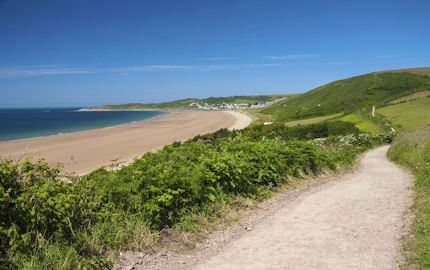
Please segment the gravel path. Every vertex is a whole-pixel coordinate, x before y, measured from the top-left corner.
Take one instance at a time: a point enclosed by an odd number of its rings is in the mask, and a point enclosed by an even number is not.
[[[398,251],[402,228],[405,223],[404,213],[412,201],[412,176],[387,160],[386,155],[389,146],[383,146],[367,152],[363,155],[358,170],[301,192],[295,199],[281,201],[276,209],[254,224],[249,231],[245,230],[232,240],[227,242],[209,254],[202,252],[187,257],[173,257],[164,265],[163,269],[295,269],[397,269],[400,256]]]

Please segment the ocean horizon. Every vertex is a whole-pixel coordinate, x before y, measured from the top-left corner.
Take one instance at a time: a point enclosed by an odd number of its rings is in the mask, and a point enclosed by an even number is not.
[[[167,113],[166,112],[156,111],[78,111],[84,107],[69,107],[65,108],[45,107],[41,108],[0,108],[0,142],[19,140],[56,135],[80,131],[107,127],[147,120]]]

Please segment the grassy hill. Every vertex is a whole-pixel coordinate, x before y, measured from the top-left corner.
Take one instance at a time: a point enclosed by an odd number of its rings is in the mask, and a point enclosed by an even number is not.
[[[185,99],[167,102],[157,103],[144,104],[140,103],[132,103],[116,105],[106,105],[88,109],[99,109],[120,110],[126,110],[147,109],[160,109],[177,108],[186,107],[191,103],[197,101],[197,99],[188,98],[190,99]]]
[[[258,95],[254,96],[240,96],[218,97],[210,97],[205,99],[201,99],[191,98],[173,101],[168,102],[156,103],[145,104],[141,103],[134,103],[115,105],[106,105],[88,109],[98,109],[121,110],[151,109],[191,109],[190,104],[196,102],[203,104],[214,105],[226,103],[227,104],[252,104],[273,101],[290,96],[292,95]]]
[[[391,101],[418,92],[430,90],[430,77],[406,72],[376,72],[329,83],[298,96],[291,98],[260,110],[259,113],[269,115],[276,121],[287,121],[326,115],[343,112],[350,113],[362,108],[374,106],[379,107],[387,104]]]

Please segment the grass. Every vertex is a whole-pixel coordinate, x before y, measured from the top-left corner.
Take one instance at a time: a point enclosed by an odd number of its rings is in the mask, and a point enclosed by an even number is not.
[[[355,124],[357,128],[364,132],[368,132],[372,134],[377,134],[381,132],[381,128],[377,125],[369,120],[369,118],[362,116],[360,113],[357,112],[350,114],[339,119],[342,121],[351,122]]]
[[[286,125],[289,126],[302,125],[316,123],[331,119],[336,118],[342,115],[342,113],[336,113],[338,114],[334,114],[325,116],[311,118],[299,120],[287,122]]]
[[[390,159],[400,164],[412,172],[415,178],[414,188],[415,194],[413,209],[415,216],[413,223],[410,230],[413,237],[406,240],[404,247],[407,259],[403,268],[408,269],[416,268],[423,269],[430,269],[430,124],[430,98],[422,98],[381,108],[376,112],[383,115],[402,128],[400,133],[390,148],[388,155]]]
[[[413,207],[415,218],[411,227],[411,233],[413,237],[406,241],[404,246],[407,257],[406,265],[403,266],[406,269],[416,268],[417,265],[420,269],[430,269],[430,126],[428,125],[419,129],[402,133],[398,136],[388,152],[388,156],[394,161],[402,165],[411,171],[415,177],[415,183],[414,185],[415,195]]]
[[[307,92],[301,95],[293,97],[263,109],[260,113],[268,115],[272,115],[275,121],[288,121],[333,114],[343,112],[351,113],[363,108],[370,108],[375,105],[379,107],[387,104],[391,101],[414,93],[430,90],[430,77],[404,72],[376,72],[333,82],[322,86]]]
[[[398,99],[396,99],[390,102],[390,104],[395,104],[408,101],[419,99],[423,98],[428,97],[430,96],[430,91],[421,91],[423,92],[418,92]]]
[[[418,127],[422,126],[430,121],[430,98],[425,98],[389,106],[387,106],[375,111],[381,114],[387,118],[395,124],[406,130],[412,130]]]

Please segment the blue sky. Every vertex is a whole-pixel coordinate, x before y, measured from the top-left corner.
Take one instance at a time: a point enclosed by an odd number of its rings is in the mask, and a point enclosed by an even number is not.
[[[331,81],[380,70],[413,67],[430,66],[430,0],[396,1],[331,1],[211,0],[188,1],[68,0],[37,1],[31,0],[0,0],[0,107],[59,106],[80,106],[142,102],[157,102],[192,97],[268,94],[283,94],[304,92]]]

